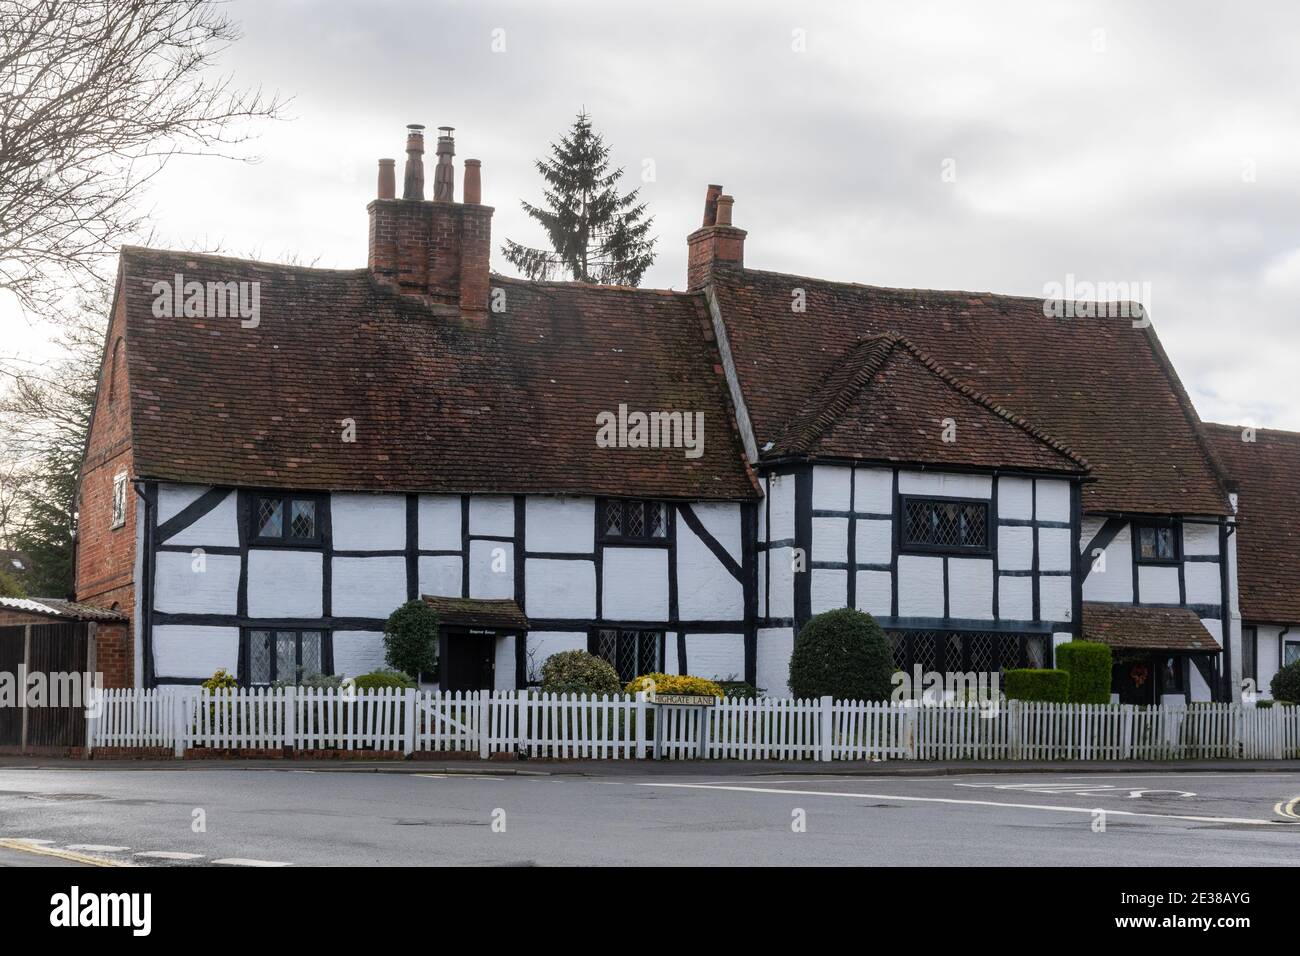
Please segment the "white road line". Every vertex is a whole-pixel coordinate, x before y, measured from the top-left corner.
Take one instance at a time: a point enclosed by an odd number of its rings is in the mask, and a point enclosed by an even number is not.
[[[285,862],[270,861],[242,858],[223,858],[211,861],[215,865],[224,865],[250,867],[283,867],[291,865]]]
[[[181,861],[201,859],[203,855],[191,853],[168,851],[143,851],[132,854],[136,857]]]
[[[644,783],[638,785],[651,787],[732,791],[794,796],[821,796],[860,799],[981,806],[1061,812],[1092,815],[1096,812],[1096,808],[1014,803],[947,798],[904,796],[893,794],[855,793],[748,787],[658,783]],[[1264,826],[1288,826],[1282,821],[1251,818],[1217,817],[1116,810],[1106,809],[1107,816],[1119,816],[1178,820],[1213,823],[1229,823]]]
[[[15,838],[15,842],[37,846],[52,845],[57,841],[47,839],[31,838]]]
[[[87,852],[117,853],[129,850],[129,847],[123,846],[102,845],[96,844],[68,844],[63,848],[74,851]]]

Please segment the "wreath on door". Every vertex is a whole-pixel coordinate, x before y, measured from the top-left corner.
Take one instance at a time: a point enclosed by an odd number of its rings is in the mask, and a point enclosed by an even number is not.
[[[1135,687],[1141,688],[1149,677],[1149,668],[1144,664],[1140,663],[1134,665],[1131,669],[1129,675]]]

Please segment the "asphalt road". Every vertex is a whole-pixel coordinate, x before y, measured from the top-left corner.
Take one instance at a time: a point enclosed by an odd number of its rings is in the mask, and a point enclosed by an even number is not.
[[[22,845],[98,860],[144,865],[748,865],[902,865],[1233,866],[1300,865],[1300,772],[1091,774],[1043,773],[910,777],[869,777],[672,774],[483,776],[220,769],[194,771],[0,769],[0,865],[42,865]]]

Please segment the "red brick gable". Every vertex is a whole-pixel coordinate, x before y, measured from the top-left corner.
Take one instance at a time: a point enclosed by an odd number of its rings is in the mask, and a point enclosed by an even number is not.
[[[712,283],[758,447],[778,438],[835,366],[862,338],[893,331],[936,358],[953,376],[1007,410],[1063,442],[1089,462],[1095,482],[1084,487],[1084,505],[1087,511],[1218,515],[1230,512],[1226,494],[1198,433],[1199,421],[1151,329],[1134,328],[1129,318],[1057,318],[1045,316],[1043,300],[985,294],[880,288],[748,270],[714,273]]]
[[[209,484],[333,490],[595,494],[697,499],[744,499],[758,496],[739,437],[700,295],[561,283],[533,283],[493,276],[491,284],[505,310],[467,313],[421,297],[396,293],[363,270],[333,271],[130,247],[123,250],[120,294],[126,306],[137,473],[144,477]],[[633,411],[701,412],[706,423],[703,456],[689,459],[682,448],[597,447],[598,414],[617,412],[621,403]],[[239,318],[155,317],[153,283],[171,282],[178,273],[188,282],[258,282],[260,316],[256,328],[243,328]],[[355,423],[354,442],[343,441],[348,421]]]

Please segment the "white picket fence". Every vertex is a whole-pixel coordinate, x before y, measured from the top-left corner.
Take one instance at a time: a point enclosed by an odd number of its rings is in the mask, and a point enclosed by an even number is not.
[[[448,693],[390,689],[365,692],[293,688],[190,693],[161,690],[107,690],[87,712],[89,749],[170,748],[179,757],[193,750],[270,751],[364,751],[387,755],[466,753],[487,759],[498,752],[550,759],[889,760],[1162,760],[1195,758],[1300,759],[1300,707],[1258,708],[1233,704],[1152,707],[1006,702],[994,707],[761,698],[720,700],[713,708],[660,706],[640,695],[585,696],[544,694],[532,691]]]

